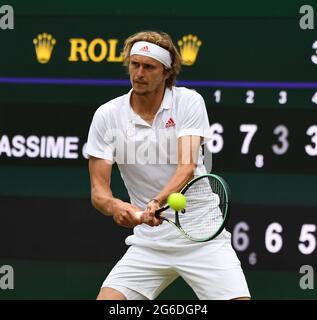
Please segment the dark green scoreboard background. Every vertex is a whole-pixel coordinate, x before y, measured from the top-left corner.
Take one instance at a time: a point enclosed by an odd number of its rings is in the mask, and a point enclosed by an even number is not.
[[[204,96],[214,137],[205,153],[212,152],[212,169],[226,178],[231,186],[234,204],[229,226],[234,247],[241,260],[253,298],[301,298],[306,299],[317,298],[316,290],[300,290],[300,266],[307,265],[317,268],[316,232],[317,218],[317,30],[300,30],[299,23],[299,7],[307,2],[278,3],[269,1],[265,4],[248,1],[242,6],[233,1],[202,3],[190,8],[187,3],[178,1],[167,11],[164,0],[153,13],[141,0],[137,9],[129,4],[119,7],[95,1],[90,4],[70,1],[66,5],[41,7],[40,2],[33,1],[26,4],[11,2],[15,10],[15,29],[0,32],[0,265],[13,265],[15,272],[15,290],[0,290],[0,298],[94,298],[102,281],[111,267],[125,251],[124,238],[131,232],[115,225],[111,218],[104,217],[92,208],[89,198],[89,182],[85,149],[88,129],[94,112],[101,104],[129,90],[128,76],[120,61],[120,52],[125,38],[134,32],[146,29],[157,29],[167,31],[176,43],[190,34],[195,36],[202,42],[193,65],[184,65],[177,84],[195,89]],[[33,39],[44,33],[52,35],[56,42],[49,60],[44,64],[38,63]],[[186,283],[179,280],[160,297],[165,298],[195,298]],[[129,200],[118,172],[115,168],[111,186],[116,196]],[[74,51],[74,44],[80,42],[84,48],[81,54]]]

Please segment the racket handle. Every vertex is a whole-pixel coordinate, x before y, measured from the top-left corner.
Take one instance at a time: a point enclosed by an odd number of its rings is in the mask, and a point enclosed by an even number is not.
[[[158,209],[155,213],[155,217],[158,218],[164,218],[165,214],[164,215],[164,210],[159,209],[159,211]],[[142,211],[138,211],[134,213],[137,218],[140,219],[141,219],[142,216],[144,212]]]
[[[155,216],[159,217],[157,216],[160,216],[160,213],[164,212],[167,208],[168,207],[161,207],[160,209],[156,210],[155,215]]]
[[[164,218],[165,215],[163,210],[157,210],[155,213],[155,217],[158,218]]]

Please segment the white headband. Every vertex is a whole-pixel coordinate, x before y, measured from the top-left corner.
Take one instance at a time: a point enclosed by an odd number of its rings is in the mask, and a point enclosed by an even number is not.
[[[145,56],[150,57],[157,60],[167,67],[167,68],[171,68],[172,58],[171,60],[170,52],[167,50],[155,44],[148,42],[144,41],[141,41],[134,43],[132,47],[130,52],[130,56],[135,55],[141,55]]]

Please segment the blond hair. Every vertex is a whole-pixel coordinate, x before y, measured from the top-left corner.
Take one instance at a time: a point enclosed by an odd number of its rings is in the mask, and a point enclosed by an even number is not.
[[[166,87],[171,88],[176,82],[176,75],[180,72],[181,68],[181,57],[171,38],[167,33],[159,31],[142,31],[132,35],[126,39],[123,50],[124,60],[123,64],[128,67],[130,59],[130,52],[132,47],[135,42],[141,41],[145,41],[153,43],[169,51],[171,56],[172,60],[171,68],[169,69],[164,66],[165,70],[170,73],[169,77],[166,80]]]

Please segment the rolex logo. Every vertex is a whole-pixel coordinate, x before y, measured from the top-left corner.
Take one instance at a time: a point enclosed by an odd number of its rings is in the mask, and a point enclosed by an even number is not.
[[[34,47],[35,45],[36,56],[39,63],[44,64],[48,62],[50,60],[53,49],[55,44],[56,44],[56,40],[52,37],[52,35],[46,33],[42,33],[37,36],[37,38],[34,38],[33,41]]]
[[[200,47],[202,43],[197,37],[190,34],[189,35],[183,36],[181,40],[177,41],[180,49],[180,53],[182,58],[182,64],[185,65],[190,66],[194,64],[196,60],[198,53]]]

